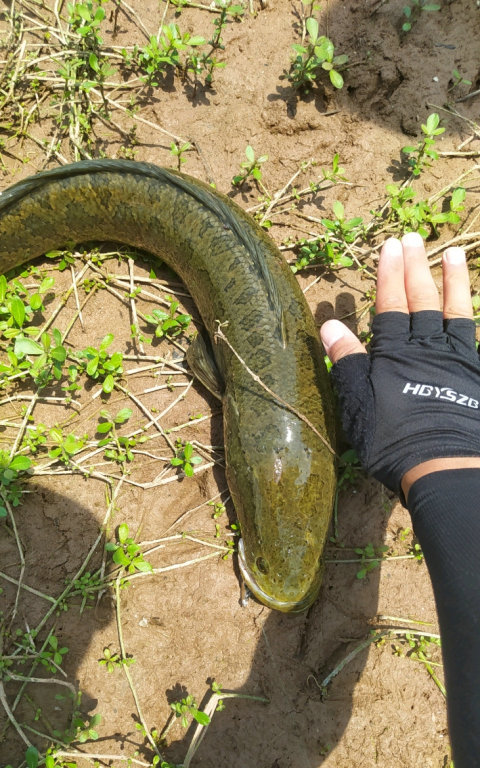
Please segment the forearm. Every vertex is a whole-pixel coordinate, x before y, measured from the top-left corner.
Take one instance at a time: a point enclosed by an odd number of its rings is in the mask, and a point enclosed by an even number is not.
[[[441,632],[446,684],[450,736],[455,768],[480,768],[480,469],[469,468],[441,471],[420,478],[411,486],[408,497],[408,506],[411,513],[415,533],[422,547],[433,585]]]

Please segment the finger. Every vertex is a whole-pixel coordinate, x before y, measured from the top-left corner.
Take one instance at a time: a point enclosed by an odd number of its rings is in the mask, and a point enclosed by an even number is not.
[[[402,242],[404,258],[405,280],[405,287],[409,312],[417,312],[427,310],[439,310],[440,308],[438,292],[430,272],[422,237],[417,232],[410,232],[403,236]]]
[[[458,318],[473,319],[473,311],[470,290],[470,284],[468,270],[466,262],[465,253],[462,248],[452,247],[445,251],[443,259],[443,284],[444,288],[443,307],[443,314],[445,319]]]
[[[389,238],[385,242],[382,248],[378,265],[377,278],[376,303],[376,314],[394,311],[399,312],[408,313],[408,305],[405,291],[403,249],[400,240],[393,238]]]
[[[337,320],[333,319],[324,323],[321,329],[321,338],[327,354],[331,361],[335,363],[342,358],[348,355],[359,353],[367,353],[358,338],[344,324]]]

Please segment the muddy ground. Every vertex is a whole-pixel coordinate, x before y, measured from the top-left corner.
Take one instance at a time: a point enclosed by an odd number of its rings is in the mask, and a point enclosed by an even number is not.
[[[32,656],[9,667],[19,676],[60,679],[84,692],[78,709],[84,721],[99,713],[98,737],[67,744],[63,733],[71,714],[70,689],[63,684],[30,682],[19,697],[20,679],[2,682],[0,706],[0,765],[23,766],[27,740],[45,754],[46,736],[57,741],[57,765],[151,765],[155,752],[138,723],[160,734],[170,720],[171,703],[192,694],[200,708],[206,703],[212,679],[228,691],[264,697],[268,703],[242,698],[225,700],[225,711],[217,712],[191,765],[237,768],[448,768],[450,761],[444,695],[403,635],[385,629],[437,633],[436,613],[426,565],[413,555],[408,512],[376,482],[359,474],[339,494],[337,527],[326,550],[325,578],[318,600],[307,613],[291,616],[273,612],[253,600],[242,608],[237,559],[190,539],[157,540],[180,533],[220,546],[233,537],[226,515],[214,520],[212,502],[225,500],[230,524],[235,521],[223,470],[221,405],[187,374],[179,373],[188,334],[177,345],[145,342],[145,354],[166,360],[151,371],[129,374],[123,382],[137,402],[118,390],[106,398],[96,382],[76,392],[70,407],[40,400],[32,412],[35,421],[93,437],[101,409],[133,408],[132,429],[149,421],[138,401],[153,415],[161,413],[163,429],[182,428],[170,436],[192,441],[203,459],[194,477],[180,478],[169,464],[171,452],[160,436],[135,456],[126,478],[98,454],[81,465],[110,476],[110,486],[101,478],[62,472],[40,447],[22,504],[15,508],[0,527],[0,554],[3,654],[15,658],[15,629],[25,634],[40,624],[47,611],[84,562],[106,520],[107,537],[114,540],[116,526],[125,522],[158,573],[136,576],[126,588],[104,590],[81,612],[80,598],[69,598],[40,629],[36,647],[51,629],[67,652],[62,672],[31,665]],[[428,197],[475,167],[475,157],[450,155],[451,150],[479,151],[478,97],[456,101],[479,88],[480,9],[474,0],[443,2],[439,11],[422,12],[409,33],[401,33],[403,1],[321,2],[319,27],[350,60],[342,90],[317,85],[307,96],[296,93],[282,75],[289,67],[292,45],[300,40],[301,4],[272,0],[225,27],[224,69],[215,70],[213,87],[194,86],[171,73],[156,86],[140,92],[134,145],[125,141],[133,119],[113,106],[111,115],[119,131],[97,120],[88,151],[93,156],[130,157],[176,168],[169,133],[193,145],[181,170],[211,183],[249,210],[259,204],[260,191],[253,181],[233,190],[230,179],[239,172],[247,144],[268,157],[261,178],[271,195],[282,189],[305,161],[316,160],[295,183],[299,189],[320,178],[338,152],[346,181],[300,200],[297,209],[272,216],[271,236],[279,246],[322,231],[321,224],[305,217],[332,218],[332,202],[342,201],[347,217],[362,216],[367,223],[386,200],[385,186],[409,178],[401,148],[418,141],[426,116],[437,111],[446,129],[436,147],[445,154],[415,182],[419,197]],[[332,315],[343,319],[356,331],[368,331],[379,236],[358,248],[369,270],[314,268],[298,274],[318,326]],[[68,336],[69,349],[98,345],[106,333],[115,333],[114,348],[132,356],[124,364],[126,372],[149,364],[129,332],[132,319],[125,286],[110,280],[109,287],[89,292],[79,283],[84,325],[76,320]],[[103,45],[143,45],[164,18],[197,35],[211,35],[214,16],[206,10],[131,0],[131,6],[107,4],[102,29]],[[3,187],[45,167],[44,139],[50,141],[56,129],[48,114],[28,127],[29,138],[14,136],[11,101],[1,114]],[[196,311],[173,274],[156,266],[148,296],[137,296],[138,307],[146,314],[173,292],[192,315]],[[2,400],[0,448],[9,451],[24,417],[21,400],[9,399],[29,392],[10,383]],[[178,718],[159,747],[165,762],[183,764],[195,727],[183,728]],[[47,319],[71,284],[71,273],[44,259],[37,266],[56,279],[57,296],[49,296],[42,319]],[[357,548],[388,546],[387,558],[360,580]],[[468,176],[463,226],[474,230],[479,176]],[[100,665],[106,647],[119,654],[122,641],[129,664],[111,671]],[[27,29],[37,13],[56,21],[41,4],[16,5]],[[46,167],[75,159],[73,145],[64,138]],[[63,332],[77,311],[72,293],[55,323]],[[104,274],[129,274],[126,262],[114,258],[100,266]],[[429,644],[425,651],[441,683],[442,671],[437,645]],[[459,231],[451,226],[428,244],[431,252]],[[136,260],[133,279],[149,278],[151,264]],[[89,572],[103,566],[102,541],[88,564]],[[25,39],[48,46],[44,36],[25,30]],[[2,39],[6,47],[11,24],[4,18]],[[454,86],[454,69],[471,83]],[[472,280],[475,287],[476,249],[471,249]],[[49,387],[42,395],[61,396],[59,387]],[[96,275],[91,264],[81,281]],[[35,285],[36,275],[24,279],[25,285]],[[18,581],[42,594],[19,588]],[[183,568],[166,567],[194,560]]]

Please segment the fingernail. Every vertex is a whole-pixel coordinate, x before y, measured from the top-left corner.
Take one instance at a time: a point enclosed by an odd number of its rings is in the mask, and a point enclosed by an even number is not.
[[[423,239],[418,232],[410,232],[405,234],[402,238],[402,243],[404,246],[415,247],[423,247],[424,243]]]
[[[465,263],[465,253],[463,249],[459,247],[449,247],[444,253],[444,261],[451,265],[459,265]]]
[[[398,257],[403,255],[402,249],[402,245],[400,240],[396,238],[390,237],[384,243],[381,251],[382,257]]]
[[[339,340],[345,336],[346,329],[340,321],[332,319],[327,324],[322,327],[321,332],[322,341],[328,354],[328,350]]]

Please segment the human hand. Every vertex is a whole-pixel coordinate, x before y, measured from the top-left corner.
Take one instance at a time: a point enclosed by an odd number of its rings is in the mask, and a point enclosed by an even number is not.
[[[332,376],[338,392],[344,429],[366,469],[391,489],[407,496],[411,484],[424,475],[444,469],[480,466],[480,364],[475,345],[475,331],[465,254],[461,248],[447,248],[443,261],[443,320],[437,290],[430,272],[422,239],[417,233],[409,233],[400,240],[390,238],[383,245],[378,266],[376,304],[371,351],[369,355],[355,336],[344,324],[336,320],[327,321],[321,328],[322,341],[333,364]]]

